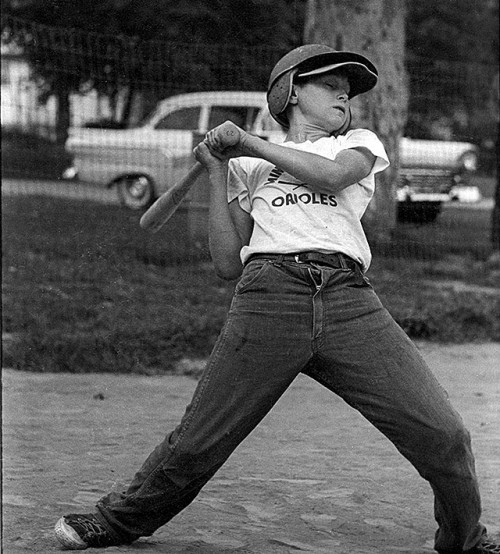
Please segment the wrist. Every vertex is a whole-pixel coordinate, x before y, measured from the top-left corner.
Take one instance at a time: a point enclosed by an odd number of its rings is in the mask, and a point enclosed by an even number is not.
[[[228,160],[221,160],[214,157],[214,159],[210,161],[206,168],[209,174],[213,176],[221,176],[227,174],[228,166]]]
[[[254,156],[258,155],[258,149],[257,151],[258,144],[262,139],[254,135],[244,132],[240,140],[240,148],[244,155],[249,156]]]

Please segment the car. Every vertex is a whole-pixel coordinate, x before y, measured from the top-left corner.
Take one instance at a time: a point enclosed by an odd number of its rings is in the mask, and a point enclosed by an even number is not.
[[[422,140],[403,137],[400,142],[400,161],[399,180],[397,186],[397,206],[398,220],[404,222],[429,223],[435,220],[441,211],[443,204],[452,200],[461,200],[465,197],[459,191],[470,190],[470,179],[477,169],[479,153],[477,145],[467,142],[436,140]]]
[[[90,127],[70,129],[66,148],[74,157],[74,166],[66,171],[66,175],[110,187],[116,187],[121,204],[132,209],[144,209],[185,174],[192,163],[192,149],[208,130],[227,120],[231,120],[247,131],[272,142],[281,143],[285,137],[284,131],[268,112],[265,92],[223,91],[209,91],[176,95],[159,102],[153,112],[136,128],[116,129],[108,124],[100,126],[94,122]],[[397,190],[398,212],[399,219],[426,222],[433,221],[441,209],[442,203],[450,200],[453,187],[463,183],[466,176],[475,170],[477,163],[477,149],[473,144],[449,141],[430,141],[402,138],[400,145],[401,171]]]
[[[146,209],[158,196],[185,174],[193,161],[192,153],[196,140],[200,140],[208,130],[229,119],[249,132],[275,142],[282,142],[285,136],[280,126],[271,117],[267,109],[266,96],[263,92],[225,92],[190,93],[173,96],[160,102],[152,113],[136,128],[126,129],[112,129],[107,125],[100,128],[95,122],[91,127],[70,129],[66,148],[74,156],[73,167],[66,171],[67,176],[78,176],[79,180],[97,183],[110,187],[115,186],[121,203],[130,209]]]

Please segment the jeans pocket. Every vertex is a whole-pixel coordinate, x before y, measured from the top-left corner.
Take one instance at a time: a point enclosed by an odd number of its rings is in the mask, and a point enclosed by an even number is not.
[[[373,288],[369,280],[364,273],[360,270],[352,270],[351,273],[351,278],[347,285],[348,287],[353,288]]]
[[[235,295],[241,294],[248,290],[258,282],[259,282],[264,275],[271,264],[269,261],[261,260],[258,260],[251,262],[245,267],[242,275],[235,288]]]

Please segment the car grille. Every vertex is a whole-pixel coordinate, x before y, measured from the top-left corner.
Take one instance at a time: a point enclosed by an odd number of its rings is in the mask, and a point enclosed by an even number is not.
[[[398,188],[408,187],[414,192],[428,193],[432,192],[437,193],[448,193],[454,184],[453,174],[447,171],[430,169],[413,169],[401,168],[399,174]]]

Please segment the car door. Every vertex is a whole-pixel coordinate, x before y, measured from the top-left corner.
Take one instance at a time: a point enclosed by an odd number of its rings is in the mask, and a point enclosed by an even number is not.
[[[161,145],[169,151],[169,153],[175,157],[184,156],[190,153],[192,146],[192,141],[193,133],[199,133],[202,110],[202,106],[187,106],[173,109],[167,113],[161,118],[155,122],[152,135],[156,137],[157,144]]]
[[[231,121],[243,129],[247,131],[251,130],[256,117],[259,111],[259,107],[236,105],[211,105],[208,121],[208,129],[212,129],[228,120]]]

